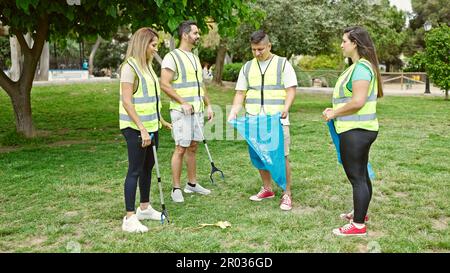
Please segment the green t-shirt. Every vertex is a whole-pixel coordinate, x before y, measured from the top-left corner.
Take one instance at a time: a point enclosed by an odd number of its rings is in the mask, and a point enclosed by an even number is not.
[[[360,63],[358,63],[355,68],[352,74],[351,80],[347,83],[347,86],[348,90],[352,91],[352,81],[362,80],[366,80],[370,82],[373,76],[369,68],[368,68],[364,65]]]

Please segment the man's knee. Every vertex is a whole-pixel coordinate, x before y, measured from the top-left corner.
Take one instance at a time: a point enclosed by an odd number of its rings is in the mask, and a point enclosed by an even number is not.
[[[194,141],[192,141],[190,146],[187,148],[188,152],[192,153],[196,153],[196,152],[198,148],[198,142]]]
[[[175,149],[174,154],[178,155],[179,156],[183,156],[188,148],[177,145]]]

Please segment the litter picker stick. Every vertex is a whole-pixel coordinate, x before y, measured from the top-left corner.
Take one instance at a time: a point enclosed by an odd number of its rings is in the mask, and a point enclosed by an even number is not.
[[[221,175],[223,180],[224,180],[224,175],[222,171],[220,170],[215,166],[211,155],[205,138],[199,121],[197,116],[194,112],[194,116],[200,131],[202,139],[204,144],[211,164],[211,168],[210,179],[212,184],[214,184],[213,174],[218,171]]]
[[[156,141],[155,141],[152,146],[155,164],[157,176],[158,185],[159,189],[161,206],[162,207],[161,218],[161,224],[165,223],[164,222],[164,220],[165,218],[169,224],[170,221],[168,215],[168,213],[165,206],[162,188],[161,181],[161,176],[160,174],[158,161],[156,147]],[[153,137],[154,139],[154,134],[152,132],[151,137],[151,141]]]

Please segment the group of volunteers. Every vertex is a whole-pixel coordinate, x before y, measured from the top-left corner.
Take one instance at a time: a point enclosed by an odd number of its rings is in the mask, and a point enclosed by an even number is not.
[[[161,220],[161,213],[152,208],[149,201],[152,170],[155,163],[152,146],[158,147],[159,139],[158,131],[162,126],[171,129],[175,147],[171,160],[172,180],[171,200],[178,203],[184,202],[183,193],[198,193],[206,196],[212,192],[198,183],[196,173],[196,154],[198,147],[198,142],[203,140],[202,132],[205,118],[212,121],[214,114],[203,80],[203,71],[199,57],[192,52],[194,47],[198,45],[200,37],[199,29],[195,21],[184,21],[179,25],[178,32],[180,43],[179,47],[166,54],[161,63],[161,74],[158,78],[152,66],[153,55],[158,51],[159,38],[157,32],[147,27],[141,28],[134,33],[129,42],[126,58],[120,69],[120,92],[119,115],[120,128],[127,144],[129,164],[124,186],[126,215],[123,219],[122,230],[128,232],[147,232],[148,228],[139,221],[144,220]],[[371,144],[375,141],[378,131],[378,122],[376,114],[376,99],[383,95],[375,47],[367,31],[361,27],[351,27],[344,30],[341,46],[344,56],[350,60],[350,66],[339,76],[333,93],[332,108],[326,108],[321,114],[326,121],[332,120],[339,135],[341,158],[345,172],[353,188],[353,211],[341,214],[340,218],[350,223],[333,230],[334,234],[341,236],[367,235],[366,222],[368,218],[367,213],[372,194],[372,188],[367,169],[368,157]],[[268,34],[261,29],[251,34],[250,45],[254,58],[242,66],[235,88],[236,92],[228,121],[235,119],[243,106],[247,115],[273,115],[280,112],[284,139],[284,149],[286,172],[286,188],[281,195],[280,210],[288,211],[292,209],[291,178],[291,170],[288,158],[290,142],[289,122],[289,111],[295,99],[297,83],[296,73],[288,60],[271,52],[271,43]],[[253,202],[275,197],[270,171],[259,169],[263,186],[258,193],[250,197]],[[161,114],[161,89],[170,99],[170,123],[164,120]],[[188,180],[182,192],[181,174],[184,158],[186,163]],[[138,182],[140,193],[140,206],[135,210],[135,201]]]

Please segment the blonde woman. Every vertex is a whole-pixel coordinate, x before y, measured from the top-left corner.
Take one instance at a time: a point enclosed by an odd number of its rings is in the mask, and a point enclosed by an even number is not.
[[[121,131],[125,138],[127,144],[129,165],[124,187],[124,192],[126,211],[126,215],[123,220],[122,230],[128,232],[147,232],[148,228],[142,224],[139,220],[161,220],[161,213],[151,207],[149,198],[150,194],[151,174],[154,164],[152,145],[158,146],[158,131],[161,125],[171,128],[170,124],[163,120],[160,114],[161,105],[159,81],[151,65],[154,53],[158,51],[158,35],[153,29],[146,27],[136,31],[132,36],[129,43],[125,62],[121,65],[120,88],[119,121]],[[135,212],[135,202],[138,181],[140,193],[140,205]]]

